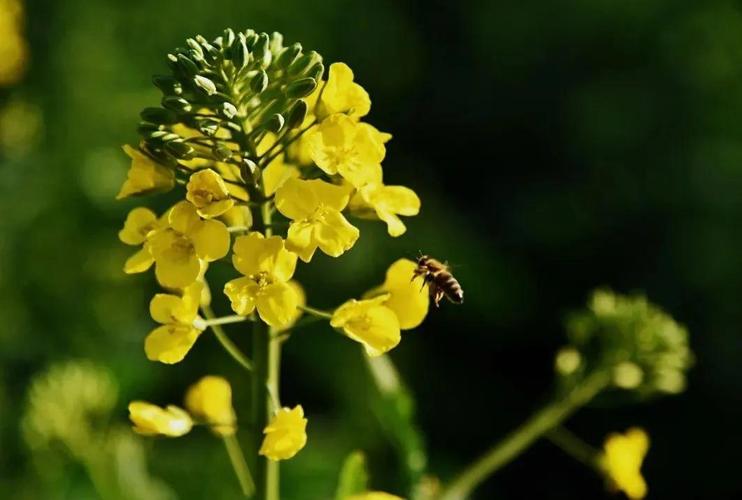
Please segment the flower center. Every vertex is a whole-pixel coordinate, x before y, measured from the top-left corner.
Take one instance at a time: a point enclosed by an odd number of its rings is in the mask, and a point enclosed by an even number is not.
[[[206,189],[197,189],[191,192],[195,203],[199,207],[203,207],[208,205],[213,202],[216,198],[215,194],[211,191]]]

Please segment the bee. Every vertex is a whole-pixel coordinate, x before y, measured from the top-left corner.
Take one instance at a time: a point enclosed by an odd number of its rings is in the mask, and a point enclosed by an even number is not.
[[[418,277],[423,277],[424,283],[429,284],[429,292],[437,308],[441,300],[445,297],[451,302],[455,304],[463,304],[463,290],[459,282],[452,274],[447,265],[427,255],[421,255],[417,260],[417,267],[413,273],[413,280]]]

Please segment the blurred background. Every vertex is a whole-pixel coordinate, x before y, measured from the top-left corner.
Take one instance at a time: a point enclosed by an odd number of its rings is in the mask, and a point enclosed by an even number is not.
[[[327,61],[346,61],[373,99],[369,122],[394,135],[385,162],[385,181],[414,187],[424,203],[421,215],[409,220],[407,235],[391,241],[381,223],[357,221],[362,235],[358,244],[339,261],[320,256],[298,271],[312,305],[327,309],[381,282],[387,265],[401,256],[414,257],[419,250],[450,261],[466,292],[466,304],[436,310],[390,354],[416,399],[416,419],[425,438],[430,470],[446,479],[540,406],[553,388],[553,353],[564,341],[564,314],[582,306],[590,290],[603,284],[623,292],[642,291],[689,328],[697,361],[684,394],[639,405],[590,407],[579,412],[566,426],[597,446],[607,433],[638,425],[647,429],[653,441],[644,467],[651,498],[739,498],[739,423],[742,416],[742,306],[742,126],[742,5],[726,0],[541,1],[378,1],[230,0],[161,2],[100,0],[0,0],[0,497],[16,499],[97,498],[105,472],[74,458],[77,436],[66,436],[64,450],[52,441],[57,423],[86,400],[105,418],[107,441],[100,454],[129,465],[116,473],[147,492],[142,498],[236,498],[238,488],[221,444],[202,429],[178,440],[140,440],[128,431],[125,405],[132,399],[178,404],[186,387],[206,373],[226,375],[234,384],[237,412],[246,412],[248,380],[211,335],[204,335],[184,362],[171,367],[146,361],[142,341],[152,326],[146,304],[157,288],[152,273],[126,277],[120,269],[131,250],[116,239],[126,212],[143,200],[114,201],[129,164],[119,146],[135,142],[139,110],[160,100],[149,76],[166,71],[165,53],[197,33],[213,39],[225,27],[283,32],[286,40],[320,52]],[[282,377],[284,404],[302,403],[309,417],[309,445],[282,468],[285,499],[330,498],[343,457],[356,448],[367,452],[374,488],[403,492],[395,446],[368,403],[377,398],[356,345],[318,323],[286,343]],[[484,484],[475,498],[540,499],[609,497],[602,479],[544,440]],[[228,331],[239,345],[248,346],[249,332],[237,326]]]

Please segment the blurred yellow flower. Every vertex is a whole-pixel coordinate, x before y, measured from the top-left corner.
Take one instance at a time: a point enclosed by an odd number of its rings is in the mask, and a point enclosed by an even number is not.
[[[290,179],[276,192],[275,201],[277,210],[292,221],[287,234],[286,248],[297,253],[304,262],[309,262],[318,246],[325,253],[333,257],[338,257],[353,246],[359,235],[358,229],[349,223],[341,213],[348,203],[349,193],[347,189],[319,180],[310,180]]]
[[[168,364],[180,362],[190,350],[200,335],[202,330],[194,326],[194,321],[197,317],[203,286],[202,282],[195,282],[189,286],[185,288],[181,297],[170,294],[156,294],[150,303],[150,314],[155,321],[163,325],[153,330],[145,340],[145,352],[148,359]]]
[[[401,497],[380,491],[369,491],[371,492],[366,492],[349,496],[343,500],[405,500]]]
[[[128,145],[124,145],[123,148],[125,152],[132,160],[130,168],[127,175],[127,179],[122,186],[120,191],[117,196],[117,199],[122,199],[135,194],[147,194],[155,192],[167,191],[173,188],[175,184],[175,175],[174,170],[159,164],[149,157],[140,151]]]
[[[131,256],[126,262],[124,266],[124,272],[128,274],[145,272],[150,268],[154,261],[146,241],[149,234],[163,226],[165,222],[158,218],[154,212],[144,207],[137,207],[130,211],[124,223],[124,227],[119,232],[119,240],[126,244],[134,246],[143,245],[143,248]]]
[[[418,264],[408,259],[399,259],[388,268],[385,280],[383,284],[367,293],[366,297],[374,296],[383,293],[389,297],[383,305],[392,310],[398,318],[400,329],[405,330],[415,328],[421,324],[428,313],[429,305],[429,293],[421,275],[413,280],[413,273]]]
[[[221,215],[221,220],[229,227],[251,228],[253,222],[252,213],[248,206],[236,205]]]
[[[327,82],[322,90],[317,113],[320,118],[336,113],[343,113],[354,119],[359,119],[370,112],[371,103],[368,93],[358,84],[354,82],[354,75],[352,71],[346,64],[337,62],[330,65]]]
[[[382,171],[381,162],[386,154],[385,147],[379,132],[372,127],[356,122],[344,114],[336,114],[327,118],[315,129],[311,131],[307,139],[309,149],[312,159],[321,170],[330,175],[339,174],[353,186],[359,188],[369,183],[375,182],[382,177]]]
[[[265,435],[259,454],[275,461],[289,459],[296,455],[305,445],[307,441],[306,428],[307,420],[304,416],[302,405],[298,405],[292,409],[284,407],[278,410],[267,427],[263,431]]]
[[[378,218],[387,224],[388,234],[393,237],[400,236],[406,232],[406,227],[397,215],[410,216],[418,215],[420,208],[420,199],[414,191],[404,186],[387,186],[379,182],[373,182],[358,189],[349,204],[350,212],[361,218]]]
[[[384,294],[371,299],[361,300],[351,299],[343,304],[333,313],[330,323],[332,327],[342,329],[348,337],[362,344],[368,356],[378,356],[390,350],[400,342],[401,338],[399,321],[396,315],[390,308],[383,304],[390,298],[389,294]]]
[[[24,74],[28,59],[28,46],[22,34],[24,19],[23,4],[18,0],[0,0],[0,86],[5,86],[17,83]]]
[[[196,207],[198,215],[207,219],[219,216],[223,214],[233,207],[235,202],[230,196],[227,186],[223,178],[216,171],[209,169],[203,169],[192,174],[187,185],[187,190],[186,199]]]
[[[187,434],[191,429],[193,424],[190,416],[182,409],[176,406],[172,405],[162,408],[153,404],[142,401],[133,401],[128,405],[129,417],[134,425],[133,430],[139,434],[151,436],[154,435],[162,435],[170,437],[178,437]]]
[[[252,232],[246,236],[242,236],[236,239],[233,250],[233,263],[236,269],[245,276],[225,283],[224,291],[231,301],[232,309],[238,314],[245,316],[251,314],[256,308],[261,318],[269,325],[279,327],[287,324],[295,317],[297,305],[299,300],[294,290],[287,282],[293,275],[296,265],[297,256],[285,248],[283,240],[277,236],[266,238],[260,233]]]
[[[614,433],[609,435],[604,443],[603,454],[600,460],[601,465],[613,487],[624,492],[631,499],[643,499],[647,493],[647,485],[640,471],[642,463],[649,447],[649,438],[646,432],[640,428],[632,428],[627,430],[625,434]]]
[[[232,403],[232,391],[229,382],[221,376],[205,376],[187,390],[185,401],[185,406],[192,415],[203,419],[211,426],[211,430],[217,434],[223,436],[233,435],[236,431],[236,415]]]
[[[184,288],[196,280],[201,269],[201,261],[209,262],[222,258],[228,253],[230,238],[226,227],[221,221],[200,219],[194,206],[189,202],[181,201],[168,211],[167,227],[155,231],[148,236],[148,242],[151,253],[155,261],[155,273],[159,282],[165,287],[176,288]]]

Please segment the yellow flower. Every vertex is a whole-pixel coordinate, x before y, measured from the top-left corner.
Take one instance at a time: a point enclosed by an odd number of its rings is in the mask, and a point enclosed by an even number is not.
[[[142,401],[133,401],[128,406],[130,420],[134,423],[133,430],[137,433],[150,436],[153,435],[162,435],[170,437],[178,437],[187,434],[191,429],[193,424],[190,416],[182,409],[176,406],[170,405],[164,408]]]
[[[132,160],[131,166],[128,172],[126,180],[116,198],[121,199],[136,194],[147,194],[155,192],[167,191],[173,188],[175,183],[175,174],[173,170],[157,163],[152,159],[138,150],[128,145],[124,145],[123,148],[125,152]]]
[[[119,239],[125,244],[134,246],[143,244],[143,248],[131,256],[126,262],[124,266],[124,272],[128,274],[145,272],[150,268],[154,261],[146,241],[149,234],[163,226],[164,222],[157,217],[155,213],[148,209],[143,207],[137,207],[130,211],[124,223],[124,227],[119,232]]]
[[[358,229],[349,223],[341,213],[348,203],[349,193],[347,189],[319,180],[310,180],[290,179],[276,192],[275,201],[277,210],[292,221],[288,231],[286,245],[289,250],[297,253],[304,262],[309,262],[318,246],[325,253],[333,257],[338,257],[353,246],[359,235]]]
[[[334,312],[330,322],[331,326],[335,328],[342,328],[346,335],[352,339],[363,344],[366,352],[369,356],[378,356],[390,350],[401,341],[399,320],[393,311],[383,304],[389,299],[388,293],[380,296],[365,300],[352,299],[343,304]]]
[[[358,84],[354,82],[354,76],[352,71],[345,63],[333,63],[329,69],[327,82],[321,92],[318,114],[320,118],[336,113],[344,113],[353,118],[358,119],[368,114],[371,106],[371,102],[368,93]]]
[[[145,352],[149,360],[170,364],[180,362],[190,350],[202,332],[200,328],[194,327],[194,321],[197,317],[203,286],[201,282],[196,282],[184,289],[182,297],[170,294],[156,294],[150,303],[150,313],[153,319],[163,325],[154,329],[145,340]]]
[[[222,214],[221,218],[228,227],[250,228],[253,223],[252,213],[248,206],[235,205],[229,210]]]
[[[223,223],[215,220],[201,220],[198,215],[194,206],[190,202],[183,201],[175,205],[168,213],[167,227],[155,231],[148,236],[149,247],[155,262],[155,273],[159,282],[165,287],[174,288],[184,288],[195,281],[201,269],[201,261],[209,262],[222,258],[228,253],[230,239],[228,230]]]
[[[291,314],[287,323],[278,327],[274,328],[274,333],[278,333],[290,330],[293,326],[303,314],[301,307],[306,306],[306,295],[301,285],[297,281],[292,280],[287,283],[297,297],[297,306],[292,314]]]
[[[300,174],[299,169],[295,166],[285,163],[283,153],[272,161],[262,172],[263,186],[264,192],[266,196],[272,196],[289,178],[299,178]]]
[[[358,188],[381,179],[381,163],[386,153],[382,135],[376,129],[366,124],[358,123],[347,116],[342,114],[336,114],[327,118],[315,129],[311,132],[307,139],[310,152],[312,159],[321,170],[330,175],[339,174],[354,186]]]
[[[413,273],[418,264],[408,259],[399,259],[388,268],[384,283],[377,288],[367,293],[367,297],[377,295],[381,293],[387,294],[389,298],[384,302],[385,306],[392,310],[398,318],[400,329],[405,330],[415,328],[421,324],[428,313],[429,305],[429,296],[427,288],[421,276],[413,280]]]
[[[274,461],[289,459],[296,455],[305,445],[307,440],[306,430],[307,420],[304,416],[302,405],[298,405],[292,409],[284,407],[276,412],[268,426],[263,431],[265,435],[259,454],[265,456]]]
[[[196,207],[198,215],[205,218],[212,218],[223,214],[234,206],[234,201],[230,196],[227,186],[223,178],[213,170],[209,169],[203,169],[192,174],[187,185],[187,190],[186,199]]]
[[[608,436],[604,444],[604,450],[601,459],[601,465],[613,487],[622,491],[631,499],[643,499],[647,493],[647,485],[640,471],[642,463],[649,447],[649,438],[646,432],[640,428],[632,428],[627,430],[625,434],[614,433]]]
[[[188,389],[185,400],[186,407],[191,414],[201,418],[211,425],[211,430],[217,434],[223,436],[233,435],[236,431],[236,415],[232,403],[232,394],[231,387],[228,381],[222,377],[216,376],[205,376]]]
[[[293,276],[296,265],[297,256],[285,249],[283,240],[277,236],[266,238],[260,233],[252,232],[246,236],[242,236],[236,239],[233,251],[233,263],[236,269],[245,276],[225,283],[224,291],[231,301],[232,309],[239,315],[250,315],[256,308],[262,320],[272,326],[279,327],[287,324],[295,317],[298,300],[295,290],[286,282]]]
[[[405,233],[406,227],[397,215],[410,216],[418,215],[420,208],[420,201],[415,192],[405,186],[387,186],[379,182],[365,185],[358,190],[349,203],[349,209],[354,215],[364,218],[377,218],[385,222],[390,236],[396,237]]]
[[[22,29],[24,22],[23,4],[18,0],[0,0],[0,86],[12,85],[18,82],[24,74],[28,60],[28,47],[26,41],[22,35]]]
[[[384,492],[376,491],[372,491],[359,494],[352,495],[345,498],[344,500],[404,500],[404,498]]]

